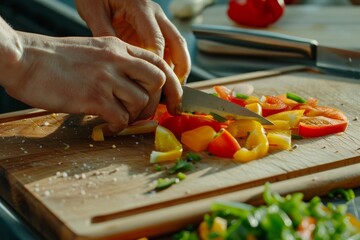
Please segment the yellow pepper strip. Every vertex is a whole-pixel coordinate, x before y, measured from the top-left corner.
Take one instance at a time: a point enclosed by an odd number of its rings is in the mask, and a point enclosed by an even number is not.
[[[272,122],[276,120],[284,120],[289,122],[290,128],[297,128],[299,124],[300,119],[303,115],[305,110],[303,109],[299,110],[295,110],[285,111],[268,116],[267,119],[271,121]]]
[[[143,134],[153,132],[155,131],[158,124],[158,121],[154,120],[140,120],[130,125],[121,131],[117,133],[113,133],[108,130],[107,125],[109,124],[105,123],[101,124],[94,127],[92,131],[91,138],[95,141],[104,141],[106,136],[117,135],[119,136],[137,134]]]
[[[168,129],[160,125],[159,124],[156,128],[155,135],[155,150],[151,152],[150,159],[150,163],[155,163],[167,161],[174,161],[180,158],[182,154],[183,150],[182,145],[177,139],[173,133]]]
[[[271,150],[287,150],[291,149],[291,130],[268,130],[267,133],[267,138],[269,142],[270,151]]]
[[[107,128],[107,123],[103,123],[103,124],[98,125],[93,128],[92,131],[91,137],[93,140],[94,141],[103,141],[105,140],[104,133],[104,129]]]
[[[140,120],[130,125],[121,131],[116,134],[116,135],[120,136],[124,135],[141,134],[150,133],[155,131],[158,125],[158,121],[154,120]]]
[[[216,132],[212,127],[205,125],[207,126],[202,126],[182,133],[181,138],[181,143],[183,144],[193,151],[198,152],[200,152],[206,150],[209,144],[214,138],[216,134]]]
[[[221,237],[219,237],[225,234],[227,229],[227,220],[220,217],[215,217],[212,225],[210,229],[206,221],[201,222],[201,223],[199,226],[199,231],[200,239],[203,240],[211,240],[209,239],[218,240],[222,240],[225,238]],[[220,236],[215,238],[210,238],[209,235],[211,233],[216,233]]]
[[[264,128],[267,130],[289,130],[291,129],[290,124],[290,122],[285,120],[272,120],[273,125],[264,125]]]
[[[245,109],[246,108],[260,115],[262,115],[262,108],[260,104],[256,102],[252,103],[245,105]]]
[[[236,137],[243,137],[244,135],[248,135],[245,143],[245,147],[244,147],[237,151],[234,155],[234,159],[241,162],[248,162],[260,158],[264,156],[268,153],[269,147],[269,143],[267,138],[263,126],[259,122],[252,120],[243,120],[230,123],[228,129],[230,133],[234,133]]]

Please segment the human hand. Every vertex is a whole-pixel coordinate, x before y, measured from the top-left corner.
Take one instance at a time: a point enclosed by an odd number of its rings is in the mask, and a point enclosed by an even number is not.
[[[159,5],[153,1],[145,0],[75,0],[77,9],[80,15],[85,21],[91,30],[94,36],[116,36],[122,40],[133,45],[149,50],[155,53],[159,56],[167,60],[169,64],[173,64],[175,73],[183,84],[184,83],[190,71],[190,59],[187,48],[186,42],[173,24],[169,20],[164,13]]]
[[[23,53],[20,61],[3,71],[0,79],[3,86],[10,95],[29,105],[57,112],[78,113],[92,114],[101,116],[105,121],[109,122],[109,129],[114,132],[119,131],[132,122],[141,119],[145,119],[153,115],[157,107],[163,86],[166,80],[170,83],[167,88],[167,98],[171,98],[170,111],[174,111],[181,98],[181,86],[172,70],[163,59],[150,52],[128,44],[114,37],[84,38],[71,37],[67,38],[53,38],[40,35],[24,33],[18,33],[22,45]]]

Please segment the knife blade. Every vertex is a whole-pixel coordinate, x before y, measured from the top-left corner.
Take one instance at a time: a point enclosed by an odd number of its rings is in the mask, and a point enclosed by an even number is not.
[[[302,38],[268,31],[260,30],[242,29],[235,27],[211,25],[193,25],[192,30],[199,43],[201,41],[205,41],[219,43],[223,45],[250,49],[258,51],[267,52],[269,56],[281,53],[289,55],[290,54],[303,57],[305,59],[309,60],[310,66],[316,67],[323,71],[341,75],[357,79],[360,79],[360,51],[349,49],[343,49],[322,45],[313,39]],[[301,58],[293,58],[292,62],[296,61]],[[218,48],[217,52],[221,52]],[[303,61],[298,61],[303,64]]]
[[[208,93],[198,90],[192,88],[187,86],[182,86],[183,92],[182,101],[179,109],[183,112],[194,112],[206,114],[216,114],[227,119],[235,119],[233,120],[248,119],[255,120],[265,125],[273,125],[273,123],[260,115],[246,108],[228,101],[220,98]]]

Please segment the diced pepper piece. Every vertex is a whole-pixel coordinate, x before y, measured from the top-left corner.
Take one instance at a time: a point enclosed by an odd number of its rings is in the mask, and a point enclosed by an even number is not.
[[[269,147],[269,143],[267,138],[265,134],[265,131],[263,127],[259,122],[252,120],[246,120],[249,134],[246,140],[245,147],[243,147],[237,151],[234,155],[234,159],[241,162],[247,162],[260,158],[264,156],[268,153]],[[240,132],[242,131],[237,131]]]
[[[164,127],[158,125],[156,129],[155,136],[155,151],[152,151],[151,155],[150,156],[150,162],[152,163],[156,163],[166,161],[174,161],[180,158],[181,158],[182,153],[183,149],[181,143],[180,143],[172,132]]]
[[[267,138],[269,142],[269,146],[271,150],[287,150],[291,149],[291,139],[292,135],[291,134],[291,130],[268,130],[267,133]]]
[[[246,104],[245,107],[246,108],[262,116],[262,108],[260,104],[258,103],[249,103],[251,104]]]
[[[183,144],[193,151],[198,152],[200,152],[206,150],[210,142],[212,141],[216,134],[216,132],[212,127],[208,126],[202,126],[182,133],[181,138],[181,143]]]
[[[219,157],[230,158],[232,158],[235,152],[240,149],[240,146],[236,139],[225,129],[223,127],[218,133],[214,139],[209,143],[208,147],[208,151],[212,154]]]
[[[98,125],[93,128],[92,131],[91,137],[93,141],[103,141],[105,140],[104,133],[103,129],[107,127],[107,123],[103,123],[103,124]]]

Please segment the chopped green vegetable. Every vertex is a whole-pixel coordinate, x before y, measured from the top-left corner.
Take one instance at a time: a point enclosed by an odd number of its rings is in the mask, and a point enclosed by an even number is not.
[[[226,122],[227,120],[227,119],[215,113],[211,112],[210,114],[214,119],[215,120],[218,122]]]
[[[156,171],[162,171],[162,166],[160,165],[155,165],[154,167]]]
[[[355,198],[355,194],[353,190],[351,189],[347,189],[347,190],[342,188],[338,188],[333,190],[328,194],[330,198],[331,197],[334,198],[338,197],[343,198],[347,201],[349,201]]]
[[[187,175],[181,172],[180,171],[177,175],[177,176],[179,179],[181,181],[185,179],[186,179],[187,176],[185,176]]]
[[[244,99],[245,100],[249,99],[249,96],[244,94],[236,93],[235,96],[237,98]]]
[[[287,98],[295,101],[301,103],[306,103],[306,100],[299,96],[293,93],[289,92],[287,94]]]
[[[167,171],[171,174],[177,173],[181,171],[184,172],[186,172],[194,169],[194,163],[201,160],[199,159],[201,159],[199,155],[195,153],[190,152],[186,154],[186,156],[181,159],[177,160],[174,166],[173,166]]]
[[[197,162],[201,160],[201,157],[197,154],[192,152],[188,152],[185,157],[184,159],[187,161],[192,162]]]
[[[168,172],[171,174],[176,173],[181,171],[186,172],[192,170],[194,167],[193,163],[187,161],[183,159],[180,159],[176,161],[175,165],[170,168]]]
[[[158,180],[157,178],[156,185],[155,189],[158,190],[162,190],[167,188],[174,184],[178,183],[179,181],[179,179],[177,178],[159,178]]]
[[[350,221],[349,216],[346,212],[347,208],[346,204],[324,204],[319,197],[314,197],[308,202],[303,201],[303,193],[298,193],[290,194],[283,197],[276,193],[271,192],[269,183],[266,183],[263,195],[265,205],[255,207],[244,203],[226,202],[215,202],[211,207],[211,212],[205,215],[203,220],[206,224],[208,233],[201,228],[190,231],[188,230],[180,236],[192,236],[187,238],[176,238],[174,239],[191,240],[200,239],[200,235],[206,233],[209,239],[219,237],[225,240],[250,239],[291,239],[295,240],[308,239],[360,239],[360,221],[355,219]],[[212,227],[215,222],[215,217],[220,217],[226,221],[226,229],[222,232],[212,232]],[[331,194],[346,194],[352,196],[353,191],[348,191],[341,189],[337,189]]]

